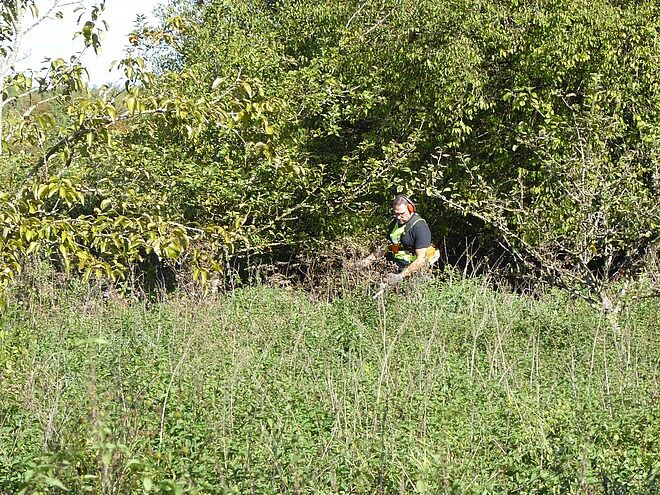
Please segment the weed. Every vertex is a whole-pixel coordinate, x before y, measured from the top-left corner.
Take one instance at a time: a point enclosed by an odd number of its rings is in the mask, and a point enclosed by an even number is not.
[[[590,307],[554,292],[532,298],[491,290],[486,282],[449,276],[424,282],[413,296],[389,294],[376,302],[360,288],[329,301],[310,300],[305,293],[288,288],[252,287],[205,300],[173,294],[156,304],[98,299],[80,288],[50,286],[48,297],[28,287],[0,322],[0,493],[219,493],[585,493],[657,493],[660,480],[660,419],[658,306],[645,300],[622,315],[619,335]]]

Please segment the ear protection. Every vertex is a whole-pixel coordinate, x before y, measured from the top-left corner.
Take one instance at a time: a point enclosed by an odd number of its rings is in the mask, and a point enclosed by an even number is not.
[[[405,195],[401,194],[395,197],[394,201],[395,201],[400,198],[401,198],[406,202],[407,206],[408,212],[412,214],[416,212],[416,208],[415,205],[410,198]]]

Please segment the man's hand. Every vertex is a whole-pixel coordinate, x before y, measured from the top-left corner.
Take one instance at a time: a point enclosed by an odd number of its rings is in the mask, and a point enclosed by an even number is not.
[[[386,280],[388,284],[393,285],[399,284],[403,281],[404,277],[403,273],[391,273],[386,276]]]

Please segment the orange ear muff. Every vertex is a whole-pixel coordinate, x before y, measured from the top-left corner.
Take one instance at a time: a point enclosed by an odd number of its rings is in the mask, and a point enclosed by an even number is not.
[[[410,198],[404,195],[401,195],[401,196],[407,203],[407,208],[410,214],[411,213],[412,214],[416,212],[416,208],[415,205]]]
[[[410,198],[404,195],[400,194],[401,195],[396,196],[394,200],[395,201],[400,198],[401,198],[406,201],[407,207],[408,212],[412,214],[416,212],[416,208],[414,203],[410,200]]]

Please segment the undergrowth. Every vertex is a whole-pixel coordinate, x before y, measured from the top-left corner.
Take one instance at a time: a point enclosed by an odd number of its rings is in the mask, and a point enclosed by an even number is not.
[[[293,289],[257,286],[203,299],[174,294],[155,304],[106,297],[74,287],[55,288],[42,280],[14,300],[0,323],[0,494],[89,493],[118,494],[153,493],[223,494],[327,493],[383,494],[406,493],[519,493],[660,494],[660,346],[657,329],[660,311],[655,300],[642,301],[622,316],[618,334],[597,312],[557,291],[533,298],[491,290],[485,281],[440,277],[375,301],[364,287],[327,302]]]

